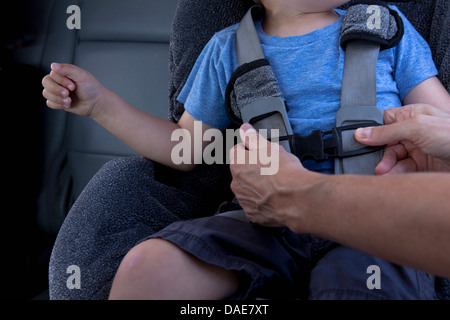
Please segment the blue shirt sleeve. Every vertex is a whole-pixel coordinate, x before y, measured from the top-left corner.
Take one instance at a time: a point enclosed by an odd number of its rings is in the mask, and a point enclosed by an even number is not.
[[[438,71],[434,63],[430,47],[418,32],[401,12],[394,6],[392,7],[399,12],[399,14],[403,20],[405,33],[399,44],[394,48],[395,52],[395,65],[394,76],[399,92],[401,100],[416,86],[427,79],[438,74]]]
[[[225,110],[224,95],[227,84],[235,67],[230,61],[236,60],[235,55],[233,52],[234,48],[233,32],[226,30],[213,36],[201,53],[196,62],[177,100],[184,104],[185,110],[196,119],[208,125],[222,130],[228,127],[230,123]],[[230,43],[226,42],[233,41]]]

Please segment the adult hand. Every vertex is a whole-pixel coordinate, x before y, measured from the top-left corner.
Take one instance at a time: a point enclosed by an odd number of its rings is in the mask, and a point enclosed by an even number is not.
[[[299,159],[277,144],[269,142],[256,132],[250,124],[242,124],[240,132],[242,142],[230,150],[230,157],[233,161],[230,167],[233,178],[231,188],[250,221],[265,226],[288,226],[290,219],[295,219],[297,225],[301,225],[302,221],[301,215],[302,211],[301,205],[294,204],[293,199],[308,198],[316,182],[321,175],[304,169]],[[259,159],[260,154],[267,154],[268,148],[272,155],[274,150],[278,151],[278,159],[271,159],[277,161],[278,171],[274,174],[262,175],[261,170],[265,166],[258,160],[251,163],[250,159]]]
[[[415,104],[387,110],[384,111],[384,126],[358,129],[355,133],[355,138],[361,143],[368,145],[380,145],[387,144],[383,158],[375,170],[378,175],[396,174],[400,173],[420,171],[450,171],[450,115],[440,110],[429,105],[421,104]]]

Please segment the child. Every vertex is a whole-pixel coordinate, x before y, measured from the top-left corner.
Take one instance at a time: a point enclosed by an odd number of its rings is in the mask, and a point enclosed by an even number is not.
[[[434,297],[434,283],[426,274],[394,265],[351,249],[308,235],[295,234],[286,228],[268,229],[223,216],[214,216],[201,219],[173,224],[132,249],[121,263],[111,290],[110,298],[203,299],[266,297],[328,299],[376,298],[429,299]],[[175,165],[171,158],[171,151],[177,142],[171,141],[171,133],[180,127],[194,137],[194,120],[201,120],[203,133],[210,128],[225,129],[229,124],[223,104],[226,84],[237,65],[234,43],[236,26],[232,26],[216,34],[204,49],[178,99],[185,105],[186,111],[177,124],[151,116],[133,107],[102,86],[86,71],[71,65],[52,64],[52,73],[43,79],[44,94],[49,107],[92,117],[142,155],[155,161],[180,170],[191,170],[195,163]],[[348,1],[340,0],[264,0],[260,2],[265,8],[265,18],[256,24],[266,58],[270,61],[284,96],[290,108],[289,115],[294,132],[305,135],[316,129],[327,130],[333,127],[336,113],[339,107],[344,53],[339,46],[339,34],[343,12],[332,9]],[[379,107],[383,109],[419,102],[426,103],[443,108],[442,102],[447,93],[435,76],[437,72],[433,64],[428,46],[405,20],[405,36],[397,47],[381,52],[377,67]],[[384,280],[382,290],[370,290],[366,283],[368,266],[379,265]],[[332,172],[332,162],[318,164],[310,163],[309,169],[326,172]]]

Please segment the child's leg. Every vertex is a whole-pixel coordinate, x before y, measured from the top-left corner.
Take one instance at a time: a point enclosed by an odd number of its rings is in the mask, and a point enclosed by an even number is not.
[[[115,277],[110,294],[110,299],[224,299],[235,293],[238,288],[238,277],[236,273],[204,262],[187,253],[169,241],[156,238],[140,243],[127,253],[120,265]]]

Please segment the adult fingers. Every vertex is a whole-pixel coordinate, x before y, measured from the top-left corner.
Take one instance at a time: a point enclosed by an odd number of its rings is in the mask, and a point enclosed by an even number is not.
[[[266,139],[253,128],[250,124],[246,123],[242,125],[240,129],[240,133],[241,139],[247,150],[254,151],[261,149],[262,148],[267,148],[270,144],[270,142]]]
[[[418,171],[417,164],[412,158],[407,158],[405,159],[397,162],[389,171],[384,173],[384,175],[394,175],[406,173],[411,172],[416,172]]]
[[[230,160],[230,165],[231,173],[234,174],[236,173],[238,169],[237,164],[245,164],[247,163],[246,159],[248,158],[247,154],[248,152],[246,149],[244,144],[240,143],[231,148],[229,152]]]
[[[397,144],[392,146],[385,148],[382,160],[380,162],[375,169],[375,173],[378,175],[382,175],[386,174],[392,170],[396,166],[398,162],[408,157],[408,152],[402,144]]]
[[[389,109],[383,111],[384,120],[384,124],[390,124],[410,119],[418,115],[424,115],[440,117],[450,117],[450,114],[447,113],[437,108],[427,104],[412,104],[410,105],[406,105],[401,107]]]
[[[377,127],[360,128],[356,130],[355,135],[356,140],[363,144],[374,146],[396,143],[396,142],[404,140],[413,140],[417,133],[418,128],[415,122],[410,120],[405,121]]]

